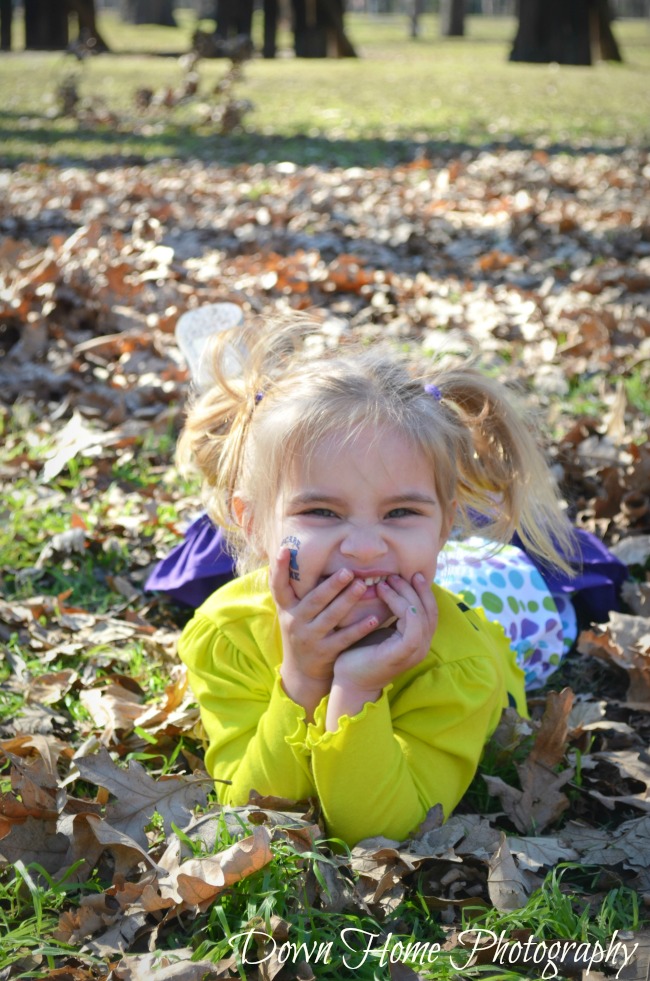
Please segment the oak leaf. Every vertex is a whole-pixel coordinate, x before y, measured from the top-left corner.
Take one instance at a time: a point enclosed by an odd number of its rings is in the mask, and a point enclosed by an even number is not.
[[[127,770],[117,767],[103,747],[98,754],[77,759],[76,763],[82,778],[105,788],[117,798],[117,802],[107,805],[106,819],[114,827],[128,835],[143,848],[147,848],[148,843],[145,829],[156,812],[162,817],[165,832],[170,835],[173,823],[182,829],[189,823],[194,806],[205,805],[207,799],[208,783],[206,779],[183,776],[163,777],[155,781],[135,760],[130,760]]]

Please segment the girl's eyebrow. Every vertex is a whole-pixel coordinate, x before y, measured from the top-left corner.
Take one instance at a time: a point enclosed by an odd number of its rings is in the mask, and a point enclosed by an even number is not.
[[[408,491],[406,492],[386,499],[385,504],[423,503],[424,504],[437,505],[438,503],[437,497],[417,491]]]
[[[316,491],[307,491],[297,494],[289,500],[289,504],[295,507],[300,506],[304,506],[316,503],[327,503],[340,505],[344,503],[342,499],[328,493]]]
[[[294,507],[306,506],[316,503],[325,503],[340,506],[346,503],[343,499],[331,494],[315,490],[300,493],[290,499],[290,505]],[[409,503],[419,503],[437,506],[439,502],[435,496],[414,490],[388,497],[381,502],[383,506],[394,506]]]

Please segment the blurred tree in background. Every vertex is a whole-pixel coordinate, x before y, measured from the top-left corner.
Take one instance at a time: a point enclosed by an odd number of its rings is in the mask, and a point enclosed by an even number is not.
[[[612,15],[608,0],[519,0],[519,24],[510,59],[516,61],[581,65],[591,65],[594,59],[621,61],[622,57],[611,27]]]
[[[24,0],[25,38],[25,49],[46,50],[61,50],[67,48],[69,40],[68,21],[70,14],[76,15],[78,22],[78,42],[88,50],[107,51],[108,47],[97,29],[95,4],[93,0]]]
[[[173,13],[176,4],[175,0],[122,0],[120,8],[121,19],[126,22],[136,24],[154,24],[175,27],[176,23]]]
[[[464,36],[465,0],[440,0],[440,34],[443,36]]]

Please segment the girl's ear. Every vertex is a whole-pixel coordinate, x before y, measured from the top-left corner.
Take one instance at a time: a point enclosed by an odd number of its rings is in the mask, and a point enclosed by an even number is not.
[[[235,492],[232,499],[231,506],[232,511],[235,521],[247,537],[251,537],[253,525],[253,518],[251,509],[249,503],[239,494]]]

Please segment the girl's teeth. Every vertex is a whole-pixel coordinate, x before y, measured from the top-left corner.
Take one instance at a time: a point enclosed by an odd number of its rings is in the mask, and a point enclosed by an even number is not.
[[[377,584],[385,579],[385,577],[368,577],[363,580],[365,585],[369,586]]]

